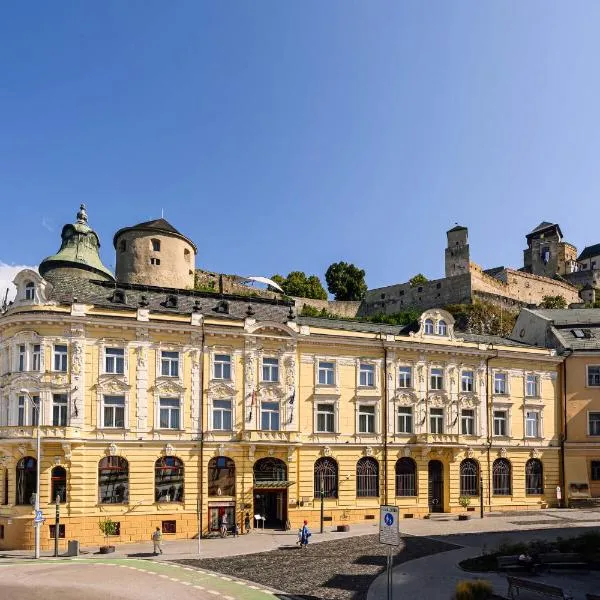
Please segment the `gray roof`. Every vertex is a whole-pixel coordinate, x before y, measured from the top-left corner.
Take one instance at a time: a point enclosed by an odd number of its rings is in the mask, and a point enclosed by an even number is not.
[[[117,245],[117,241],[121,234],[128,231],[145,231],[170,234],[186,241],[193,247],[195,252],[197,253],[197,247],[191,240],[180,232],[167,221],[163,218],[160,218],[149,221],[140,223],[136,225],[122,228],[115,233],[113,237],[113,244],[116,249]]]
[[[563,347],[571,349],[575,351],[600,350],[600,327],[586,327],[582,328],[572,327],[551,327],[552,332]]]
[[[361,332],[378,333],[384,333],[394,335],[401,335],[406,330],[406,326],[397,326],[382,324],[339,319],[333,319],[314,317],[298,317],[298,324],[319,327]]]
[[[586,246],[576,260],[581,261],[593,257],[600,255],[600,244],[596,244],[591,246]]]
[[[485,344],[491,344],[495,346],[507,346],[525,348],[530,348],[532,346],[507,338],[495,335],[485,335],[469,333],[456,332],[456,336],[463,339],[467,342]]]
[[[559,327],[564,326],[570,326],[575,327],[579,325],[583,326],[596,325],[600,326],[600,309],[530,309],[533,313],[553,322],[554,325]]]
[[[529,233],[526,237],[528,238],[535,235],[535,234],[540,233],[548,229],[555,227],[557,228],[560,236],[562,237],[562,232],[559,225],[544,221],[543,221]]]

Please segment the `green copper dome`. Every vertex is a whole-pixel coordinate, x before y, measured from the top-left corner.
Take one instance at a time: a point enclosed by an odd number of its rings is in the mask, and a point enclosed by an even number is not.
[[[97,233],[87,224],[87,214],[84,203],[80,205],[80,209],[77,214],[77,221],[73,224],[68,224],[63,227],[61,235],[62,242],[59,250],[55,255],[45,258],[39,266],[39,272],[45,279],[52,279],[53,275],[58,276],[65,269],[76,270],[71,273],[84,276],[89,272],[89,277],[114,281],[114,277],[108,268],[103,265],[99,255],[100,242]]]

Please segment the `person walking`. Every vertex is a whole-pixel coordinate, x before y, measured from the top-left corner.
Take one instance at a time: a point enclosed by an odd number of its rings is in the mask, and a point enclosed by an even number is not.
[[[304,520],[303,526],[300,532],[300,547],[302,548],[306,548],[308,544],[309,538],[312,535],[307,525],[307,520]]]
[[[221,528],[220,526],[221,537],[223,538],[227,536],[228,527],[227,520],[227,514],[228,513],[224,512],[221,519]]]
[[[162,556],[163,552],[161,547],[162,537],[162,533],[159,526],[157,526],[151,537],[153,542],[153,551],[155,556],[160,553]]]
[[[245,513],[244,528],[246,533],[250,533],[251,525],[250,520],[250,516],[248,512]]]

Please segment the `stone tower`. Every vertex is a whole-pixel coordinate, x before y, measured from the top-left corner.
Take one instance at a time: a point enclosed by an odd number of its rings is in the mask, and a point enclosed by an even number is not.
[[[468,228],[458,225],[447,231],[447,247],[445,251],[445,273],[446,277],[452,277],[468,273],[470,269],[470,254],[468,240]]]
[[[115,235],[113,241],[116,252],[116,277],[119,282],[130,283],[177,289],[189,289],[194,287],[196,246],[169,223],[163,218],[120,229]]]
[[[88,217],[85,206],[81,204],[74,223],[64,225],[61,234],[61,247],[57,253],[44,259],[39,266],[39,273],[45,279],[53,283],[63,280],[69,280],[75,277],[101,280],[114,281],[114,277],[108,268],[104,266],[99,255],[100,242],[97,234],[88,224]]]
[[[527,242],[527,247],[524,251],[524,270],[532,274],[551,278],[558,274],[562,275],[573,272],[576,259],[576,248],[570,244],[562,241],[562,233],[559,225],[546,222],[542,222],[526,236]]]

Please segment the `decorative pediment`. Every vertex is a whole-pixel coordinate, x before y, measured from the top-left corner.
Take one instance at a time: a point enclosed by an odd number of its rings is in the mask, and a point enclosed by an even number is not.
[[[41,385],[41,381],[39,376],[33,376],[27,373],[16,375],[12,382],[12,386],[18,390],[23,389],[28,389],[32,390],[39,389]]]
[[[469,407],[478,406],[480,403],[480,398],[476,394],[472,393],[465,394],[461,394],[459,397],[459,402],[461,406],[465,407]]]
[[[448,397],[444,394],[433,394],[428,397],[429,404],[430,406],[437,407],[443,407],[448,401]]]
[[[98,391],[108,394],[117,394],[129,392],[130,386],[119,377],[100,375],[97,386]]]
[[[185,387],[182,386],[177,379],[169,378],[161,378],[156,380],[156,382],[152,389],[156,393],[164,394],[169,395],[180,395],[185,391]]]
[[[280,384],[276,384],[270,385],[261,384],[258,394],[261,400],[266,400],[279,401],[285,397],[285,393]]]
[[[248,333],[255,333],[259,331],[273,333],[279,335],[285,335],[291,337],[296,337],[296,331],[287,325],[274,321],[262,321],[257,322],[253,319],[247,319],[245,328]]]
[[[413,392],[404,392],[396,396],[396,403],[401,406],[411,406],[417,403],[418,399],[417,395]]]
[[[17,333],[16,335],[12,337],[12,341],[19,342],[35,342],[40,341],[40,336],[36,331],[32,330],[24,330]]]
[[[234,385],[224,382],[219,381],[219,382],[214,381],[209,383],[209,394],[214,398],[229,398],[235,396],[237,391]]]

